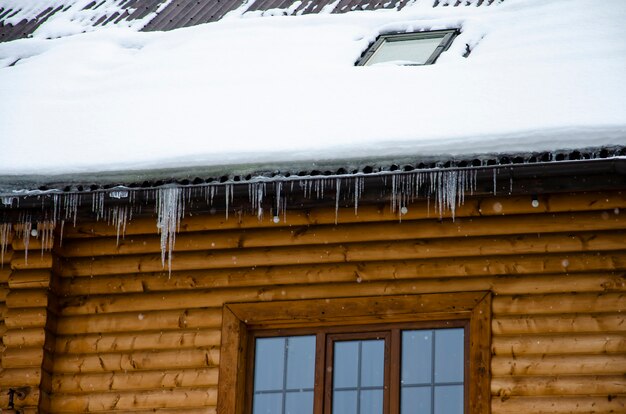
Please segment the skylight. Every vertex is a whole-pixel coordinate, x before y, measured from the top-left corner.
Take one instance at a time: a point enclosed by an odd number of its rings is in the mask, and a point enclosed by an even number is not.
[[[444,30],[442,31],[436,31],[413,33],[406,33],[381,35],[367,50],[362,57],[357,63],[357,65],[366,66],[383,63],[403,65],[426,65],[434,63],[441,53],[449,47],[453,39],[456,34],[456,30]]]

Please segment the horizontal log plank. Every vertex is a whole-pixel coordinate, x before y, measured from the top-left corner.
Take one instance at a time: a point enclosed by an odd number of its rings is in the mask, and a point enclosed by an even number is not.
[[[52,395],[51,400],[51,411],[56,412],[103,412],[112,410],[127,411],[150,408],[171,408],[215,406],[217,398],[217,389],[213,388],[181,388],[140,392],[123,392],[91,393],[87,395],[66,394]]]
[[[154,408],[142,409],[124,410],[124,412],[128,412],[134,414],[217,414],[216,406],[204,406],[202,407],[187,407],[165,408]],[[105,410],[97,412],[101,414],[119,414],[121,410]],[[75,413],[74,411],[56,411],[55,414],[66,414]],[[32,414],[38,414],[37,412]]]
[[[120,372],[144,370],[155,370],[217,367],[219,363],[219,347],[205,348],[157,351],[143,351],[128,353],[107,353],[95,355],[57,355],[53,362],[53,370],[54,374],[65,373],[87,373]]]
[[[390,210],[388,202],[378,205],[361,205],[355,215],[354,208],[340,208],[337,217],[334,209],[325,208],[306,210],[291,210],[287,212],[287,220],[274,223],[273,218],[266,214],[260,221],[255,215],[231,215],[227,221],[224,214],[188,216],[181,221],[180,232],[250,228],[275,228],[283,226],[334,224],[336,219],[339,224],[383,221],[394,222],[399,220],[398,213]],[[598,192],[567,194],[555,194],[538,197],[539,205],[533,208],[531,196],[510,197],[466,198],[464,204],[457,207],[455,213],[456,217],[474,217],[495,215],[524,214],[537,214],[584,211],[612,210],[626,207],[626,198],[623,192]],[[115,227],[104,222],[81,222],[74,226],[66,225],[64,233],[64,239],[99,236],[115,236],[117,231]],[[428,208],[428,201],[421,200],[411,204],[406,215],[402,216],[403,220],[412,220],[434,218],[440,217]],[[155,234],[156,226],[153,218],[136,218],[127,224],[125,233],[129,235],[140,234]],[[445,211],[441,217],[451,218],[451,212]]]
[[[9,248],[2,256],[0,251],[1,258],[0,259],[0,283],[7,283],[10,274],[12,270],[10,266],[11,261],[14,254],[13,250]]]
[[[42,327],[46,326],[48,311],[44,308],[17,308],[13,309],[8,309],[4,321],[8,329],[25,329],[29,328]]]
[[[14,251],[21,251],[28,250],[30,253],[35,252],[40,252],[43,250],[49,250],[53,247],[54,243],[54,239],[49,239],[44,242],[41,237],[29,237],[28,244],[28,249],[25,244],[24,239],[20,237],[15,237],[13,240],[11,245]]]
[[[626,332],[626,317],[623,313],[617,312],[618,313],[598,314],[568,315],[552,315],[548,316],[536,315],[529,316],[519,315],[508,317],[502,317],[494,318],[492,322],[492,332],[494,336],[501,335],[512,335],[562,333],[603,333]],[[564,283],[555,279],[554,284]]]
[[[36,411],[31,410],[37,408],[41,395],[41,394],[38,388],[33,386],[29,386],[31,387],[27,387],[27,392],[24,399],[15,398],[14,403],[15,403],[15,407],[19,409],[21,414],[22,412],[27,413],[33,413],[40,414]],[[9,388],[7,387],[2,387],[0,390],[0,407],[8,407],[9,398],[8,394]],[[23,407],[30,407],[31,409],[25,408]]]
[[[540,295],[518,296],[499,296],[493,299],[493,311],[495,315],[552,314],[577,313],[617,312],[626,309],[626,293],[580,293],[576,294],[562,294]]]
[[[2,364],[3,368],[37,368],[42,367],[42,363],[44,358],[44,348],[34,347],[32,348],[9,348],[5,349],[2,359]]]
[[[574,354],[568,355],[565,348],[562,355],[535,355],[510,357],[512,356],[493,356],[492,361],[492,377],[499,377],[520,376],[524,375],[537,376],[578,375],[602,375],[623,374],[626,370],[626,354],[610,354],[580,355]]]
[[[62,296],[76,296],[100,294],[117,294],[205,289],[279,285],[326,283],[341,283],[354,281],[359,278],[363,282],[388,280],[390,272],[397,279],[414,279],[418,291],[434,291],[439,284],[448,282],[445,274],[431,275],[416,275],[413,268],[392,263],[377,265],[369,263],[360,266],[351,265],[347,266],[299,267],[295,269],[273,268],[256,268],[248,272],[236,270],[217,270],[176,272],[171,275],[159,273],[133,274],[114,276],[102,276],[91,278],[64,278],[58,290]],[[599,273],[493,276],[489,275],[479,278],[468,275],[453,282],[459,284],[458,290],[490,290],[498,294],[533,294],[571,292],[593,292],[626,291],[626,277],[624,273],[605,272]]]
[[[591,334],[581,335],[563,334],[534,336],[526,335],[522,336],[504,337],[498,336],[493,338],[492,343],[492,352],[496,355],[504,355],[561,354],[565,352],[569,354],[580,353],[621,353],[626,352],[626,333],[619,334]]]
[[[111,313],[129,311],[146,311],[154,309],[181,309],[187,307],[203,308],[208,307],[218,307],[227,302],[263,301],[287,299],[311,299],[354,295],[354,290],[357,285],[360,294],[372,296],[393,294],[432,293],[437,292],[418,292],[416,282],[409,280],[400,280],[393,282],[362,282],[285,286],[274,286],[251,288],[183,291],[167,293],[148,293],[119,295],[113,296],[109,295],[69,298],[63,300],[62,315],[84,315],[96,313]],[[626,294],[595,294],[581,293],[575,297],[581,299],[580,306],[562,304],[552,305],[553,301],[573,302],[569,295],[534,295],[526,302],[534,300],[536,304],[525,308],[528,313],[563,313],[562,308],[570,312],[587,311],[589,299],[585,300],[587,294],[601,305],[593,307],[594,311],[615,311],[622,308],[618,305],[626,300]],[[515,303],[518,297],[501,296],[494,299],[494,310],[504,314],[517,312],[519,308]],[[440,283],[436,288],[443,293],[459,291],[459,286],[452,280],[447,283]]]
[[[503,275],[571,274],[579,272],[621,272],[626,269],[626,252],[613,252],[601,254],[587,253],[568,254],[568,268],[563,267],[563,259],[561,255],[532,255],[518,256],[512,261],[507,257],[462,258],[407,260],[403,261],[299,265],[293,266],[255,266],[251,268],[197,270],[172,272],[171,278],[167,272],[147,272],[146,275],[158,275],[161,280],[169,278],[169,282],[161,283],[163,290],[168,290],[168,286],[191,288],[255,285],[271,285],[295,282],[299,280],[309,283],[326,280],[329,274],[350,280],[375,280],[393,275],[394,279],[421,278],[459,277],[492,275],[496,276]],[[64,278],[61,292],[68,295],[63,286],[78,284],[83,287],[82,294],[125,292],[141,292],[151,290],[149,285],[139,278],[141,273],[82,278]],[[622,287],[619,278],[616,283],[610,282],[603,286],[603,290]],[[101,277],[110,288],[96,285]],[[90,283],[94,283],[95,291],[90,290]],[[216,285],[209,283],[213,277]]]
[[[359,243],[376,241],[381,243],[400,240],[494,236],[529,234],[543,234],[565,232],[586,232],[586,233],[626,229],[626,216],[595,212],[522,216],[485,217],[438,221],[431,220],[354,224],[339,226],[332,225],[316,226],[294,226],[285,228],[265,229],[245,229],[234,231],[218,231],[199,233],[182,233],[176,237],[175,252],[273,247]],[[160,238],[155,234],[151,236],[130,236],[120,239],[116,237],[104,238],[65,240],[62,246],[57,251],[62,257],[83,257],[157,253],[161,251]]]
[[[11,269],[16,270],[48,269],[52,268],[53,262],[53,257],[51,252],[47,251],[43,252],[37,251],[32,251],[28,252],[22,251],[16,251],[11,261]]]
[[[626,395],[622,394],[609,397],[605,396],[599,397],[595,396],[589,397],[585,396],[565,397],[503,397],[494,397],[492,400],[492,414],[526,414],[530,413],[537,414],[592,414],[624,413],[626,409]]]
[[[119,372],[111,372],[100,374],[58,374],[53,377],[52,389],[53,393],[89,393],[111,391],[147,390],[167,388],[190,387],[217,387],[218,368],[206,368],[187,370],[168,369],[165,371]]]
[[[151,350],[176,349],[216,346],[220,345],[221,332],[217,329],[211,330],[186,330],[151,332],[146,333],[138,332],[126,333],[104,334],[95,335],[91,334],[70,337],[66,336],[56,337],[56,350],[57,354],[70,353],[77,353],[86,354],[90,353],[121,352],[141,350]]]
[[[46,290],[38,289],[26,289],[22,290],[13,290],[8,294],[6,303],[9,308],[45,308],[49,302],[49,295]]]
[[[41,328],[19,329],[12,329],[7,331],[2,338],[3,343],[8,347],[16,348],[21,347],[39,347],[44,345],[46,338],[46,331],[42,326]]]
[[[51,273],[50,270],[42,270],[14,271],[9,278],[8,283],[9,288],[14,289],[29,289],[50,288]]]
[[[329,263],[405,260],[435,258],[490,256],[513,256],[509,261],[515,261],[515,255],[551,253],[562,253],[562,267],[569,268],[569,259],[567,254],[585,251],[617,251],[626,249],[626,239],[621,231],[601,233],[570,235],[521,235],[509,237],[441,239],[420,240],[374,243],[364,243],[241,249],[175,253],[172,265],[173,270],[253,267],[262,264],[266,266]],[[68,259],[58,262],[54,270],[62,276],[90,276],[94,275],[160,271],[164,268],[160,253],[151,254]]]
[[[56,333],[60,335],[72,335],[83,334],[87,332],[97,332],[101,333],[112,332],[126,332],[159,331],[183,329],[206,328],[220,328],[222,313],[222,308],[211,308],[209,309],[182,309],[159,311],[129,312],[116,314],[114,318],[105,314],[64,317],[59,318]]]
[[[555,396],[578,395],[588,396],[599,395],[608,396],[623,393],[626,388],[626,376],[622,375],[602,376],[594,376],[541,377],[525,377],[493,378],[491,385],[491,389],[492,395],[501,397],[518,396]]]
[[[28,386],[38,386],[41,381],[42,370],[39,366],[34,368],[17,368],[11,369],[9,368],[0,370],[0,388],[14,388]]]

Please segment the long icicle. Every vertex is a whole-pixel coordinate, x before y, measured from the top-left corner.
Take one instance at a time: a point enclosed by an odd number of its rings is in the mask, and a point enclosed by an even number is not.
[[[158,189],[157,196],[157,227],[161,236],[161,256],[163,269],[165,266],[166,256],[167,258],[169,276],[171,276],[172,265],[172,254],[175,244],[175,236],[180,224],[183,214],[183,202],[181,189],[178,187],[166,187]]]

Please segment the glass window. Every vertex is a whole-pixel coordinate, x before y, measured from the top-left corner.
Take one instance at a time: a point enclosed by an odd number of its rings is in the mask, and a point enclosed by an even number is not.
[[[313,400],[315,365],[315,336],[290,336],[284,337],[256,338],[255,346],[254,378],[253,395],[253,414],[313,414]]]
[[[357,65],[372,65],[384,63],[403,65],[424,65],[434,63],[441,53],[449,47],[456,33],[454,30],[446,30],[442,31],[437,31],[413,33],[405,33],[381,35],[366,51],[362,57],[357,63]]]
[[[254,356],[252,414],[313,414],[316,402],[323,405],[322,414],[381,414],[388,412],[390,404],[399,408],[401,414],[463,414],[464,405],[465,328],[414,329],[410,326],[398,325],[385,330],[376,329],[371,331],[344,333],[338,326],[327,332],[314,330],[315,335],[303,335],[268,337],[255,337],[254,342]],[[316,384],[316,362],[325,364],[323,378]],[[318,348],[318,337],[325,346]]]
[[[402,330],[401,383],[401,414],[462,414],[464,403],[464,329]]]
[[[376,339],[372,340],[334,341],[334,358],[332,370],[333,374],[333,394],[332,399],[333,413],[352,414],[382,414],[383,410],[385,344],[383,340]]]

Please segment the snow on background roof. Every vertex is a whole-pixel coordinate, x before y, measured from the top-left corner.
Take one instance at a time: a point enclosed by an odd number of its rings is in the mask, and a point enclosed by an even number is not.
[[[4,0],[0,0],[0,41],[7,41],[27,37],[58,37],[72,33],[79,33],[92,30],[110,24],[127,25],[149,31],[158,30],[168,30],[216,21],[227,15],[231,17],[252,14],[257,16],[268,15],[297,15],[313,13],[343,13],[356,10],[399,9],[417,2],[425,3],[432,7],[456,7],[460,6],[483,7],[500,4],[503,0],[327,0],[174,0]]]
[[[138,32],[140,25],[123,24],[92,27],[92,31],[48,40],[51,32],[71,34],[76,20],[59,20],[56,26],[39,26],[45,35],[0,44],[0,175],[50,174],[228,165],[246,165],[318,160],[336,162],[363,157],[465,155],[492,152],[525,152],[626,144],[626,3],[622,0],[508,0],[495,7],[432,7],[434,0],[423,0],[398,10],[383,10],[287,17],[259,17],[255,13],[233,14],[213,23],[167,32]],[[411,67],[384,65],[357,68],[353,64],[379,33],[457,28],[462,32],[433,66]]]

